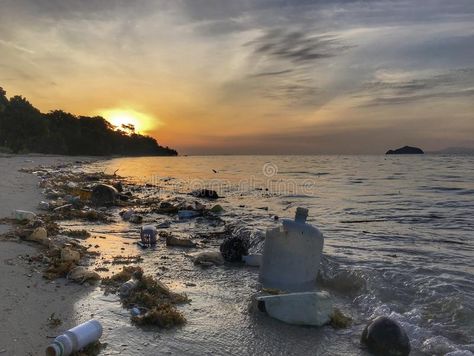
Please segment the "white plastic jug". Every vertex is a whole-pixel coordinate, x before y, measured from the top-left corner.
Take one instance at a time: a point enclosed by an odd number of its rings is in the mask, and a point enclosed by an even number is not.
[[[275,288],[287,291],[307,291],[315,289],[316,279],[320,264],[324,242],[324,238],[321,232],[316,228],[306,223],[306,219],[308,214],[308,210],[303,208],[297,208],[295,217],[295,221],[284,219],[281,227],[267,230],[266,234],[262,260],[262,264],[260,268],[260,280],[264,287],[269,288]]]
[[[258,308],[274,318],[290,324],[303,325],[322,326],[330,321],[333,305],[332,300],[327,292],[305,292],[301,293],[295,293],[257,297]]]
[[[99,321],[92,319],[69,330],[55,338],[54,342],[46,348],[46,356],[67,356],[74,352],[82,349],[86,346],[96,341],[101,337],[103,329]]]

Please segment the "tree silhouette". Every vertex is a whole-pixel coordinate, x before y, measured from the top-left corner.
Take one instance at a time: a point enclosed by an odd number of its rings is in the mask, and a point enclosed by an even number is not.
[[[60,110],[56,110],[43,114],[24,98],[16,95],[8,100],[5,91],[0,87],[0,146],[16,153],[23,152],[30,152],[77,155],[177,155],[176,151],[167,147],[161,147],[153,137],[136,134],[134,125],[122,125],[123,130],[117,129],[102,117],[77,116]]]

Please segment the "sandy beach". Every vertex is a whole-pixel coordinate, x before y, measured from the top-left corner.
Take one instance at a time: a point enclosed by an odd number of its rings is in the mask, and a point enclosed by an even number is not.
[[[38,250],[34,244],[22,241],[6,241],[0,240],[0,273],[1,277],[0,300],[0,308],[2,315],[0,319],[0,354],[12,356],[37,355],[41,354],[51,339],[58,331],[73,326],[77,321],[88,318],[74,309],[74,303],[88,293],[88,288],[74,284],[68,283],[64,280],[48,281],[42,278],[42,273],[28,258],[37,254]],[[0,217],[8,217],[14,209],[28,210],[35,212],[38,203],[41,199],[41,193],[37,186],[38,180],[34,175],[20,172],[19,168],[32,168],[41,165],[51,165],[76,161],[81,158],[73,157],[26,155],[11,156],[0,156],[0,170],[2,174],[2,182],[0,186],[0,195],[2,199],[0,206]],[[53,314],[63,322],[57,329],[50,327],[48,318]],[[0,233],[8,231],[11,227],[7,225],[0,225]]]

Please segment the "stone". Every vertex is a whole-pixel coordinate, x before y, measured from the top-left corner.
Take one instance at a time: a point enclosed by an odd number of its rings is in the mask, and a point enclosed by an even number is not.
[[[97,206],[108,205],[114,204],[117,198],[118,194],[117,189],[112,186],[105,184],[98,184],[92,189],[91,198],[92,202]]]
[[[166,238],[166,245],[169,246],[188,247],[196,247],[196,243],[188,239],[178,238],[171,235],[167,235]]]
[[[201,265],[205,267],[216,265],[223,265],[225,261],[220,252],[216,251],[209,251],[207,252],[203,252],[193,256],[194,260],[194,264],[199,265]]]
[[[140,215],[136,214],[132,214],[129,219],[129,222],[132,223],[138,224],[142,223],[143,219],[144,218]]]
[[[366,345],[370,352],[376,355],[393,356],[405,356],[409,355],[411,348],[409,339],[405,331],[398,322],[390,318],[383,316],[379,316],[367,325],[364,330],[361,337],[361,343]]]
[[[61,260],[64,262],[70,262],[77,263],[80,259],[81,257],[79,252],[67,247],[66,247],[61,250]]]
[[[214,205],[209,211],[213,213],[220,213],[224,211],[223,207],[221,205],[217,204],[218,205]]]
[[[405,146],[394,150],[389,150],[385,153],[388,155],[393,154],[424,154],[423,150],[417,147]]]
[[[248,255],[249,243],[248,239],[244,236],[236,235],[238,236],[232,236],[225,239],[220,246],[220,251],[224,259],[229,262],[242,262],[242,257]]]
[[[43,227],[37,227],[37,228],[33,230],[33,231],[27,239],[29,241],[31,241],[39,243],[45,245],[48,243],[47,234],[47,230]]]
[[[70,270],[70,271],[67,276],[67,279],[70,280],[80,283],[83,283],[90,280],[99,280],[101,276],[97,273],[93,271],[88,270],[84,267],[80,266],[77,266]]]

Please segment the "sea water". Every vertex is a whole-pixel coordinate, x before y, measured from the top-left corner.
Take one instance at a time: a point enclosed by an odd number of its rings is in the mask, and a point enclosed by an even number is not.
[[[130,324],[129,315],[112,296],[105,297],[97,290],[86,303],[104,325],[104,340],[110,344],[103,354],[126,354],[233,355],[366,355],[358,340],[367,320],[379,315],[387,315],[399,321],[407,331],[411,340],[413,355],[438,355],[461,350],[468,356],[474,349],[474,157],[433,155],[401,156],[375,156],[238,156],[118,158],[95,163],[86,169],[114,172],[135,182],[152,184],[155,193],[161,200],[187,194],[194,189],[206,187],[216,190],[221,197],[217,201],[225,210],[221,217],[227,225],[243,226],[252,231],[253,249],[261,249],[263,231],[280,223],[276,217],[292,218],[297,206],[309,208],[308,222],[318,227],[325,235],[324,254],[318,284],[333,295],[339,308],[355,320],[349,329],[335,330],[330,327],[312,328],[287,325],[249,309],[251,298],[258,290],[258,269],[247,266],[227,266],[205,269],[194,266],[183,249],[159,246],[156,250],[139,250],[131,241],[139,238],[139,232],[123,223],[107,226],[89,226],[90,230],[108,237],[100,246],[101,253],[115,255],[126,249],[127,254],[140,254],[144,259],[142,266],[176,291],[187,293],[192,302],[180,308],[189,320],[184,327],[170,330],[140,329]],[[165,216],[147,217],[157,224],[168,221],[174,234],[190,237],[220,228],[199,219],[181,221]],[[217,249],[220,241],[211,239],[206,248]]]

